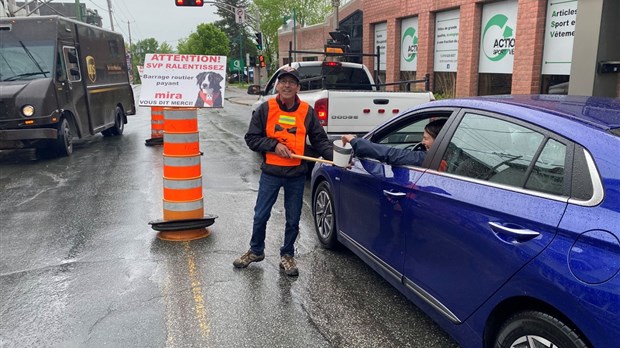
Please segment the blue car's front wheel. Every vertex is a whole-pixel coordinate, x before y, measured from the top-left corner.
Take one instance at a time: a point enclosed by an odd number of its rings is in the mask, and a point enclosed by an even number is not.
[[[336,216],[335,215],[334,202],[331,194],[329,182],[324,181],[319,184],[314,194],[313,201],[313,213],[316,233],[319,240],[323,246],[329,249],[335,248],[338,244],[337,237]]]

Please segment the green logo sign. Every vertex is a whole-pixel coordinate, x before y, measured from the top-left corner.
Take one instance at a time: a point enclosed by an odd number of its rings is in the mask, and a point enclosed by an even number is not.
[[[515,40],[513,36],[513,29],[507,25],[508,17],[502,14],[497,14],[490,19],[483,30],[482,48],[486,57],[492,61],[498,61],[504,58],[509,53],[514,54]],[[501,36],[497,36],[497,30],[503,31]],[[495,34],[497,37],[490,37]]]
[[[237,59],[235,60],[231,60],[229,63],[229,71],[232,72],[241,72],[244,70],[243,68],[245,65],[243,60],[241,59]]]
[[[416,31],[413,27],[409,27],[403,34],[401,45],[402,53],[401,53],[406,62],[412,62],[415,58],[417,54],[418,44],[418,38],[416,35]]]

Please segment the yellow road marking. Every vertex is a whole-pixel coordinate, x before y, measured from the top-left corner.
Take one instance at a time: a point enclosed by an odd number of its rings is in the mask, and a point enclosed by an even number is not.
[[[202,295],[202,290],[200,281],[197,272],[195,258],[189,242],[184,242],[184,246],[186,254],[189,273],[189,277],[195,306],[194,307],[196,319],[198,320],[199,326],[203,337],[208,337],[210,330],[206,315],[206,309],[204,305],[204,298]]]

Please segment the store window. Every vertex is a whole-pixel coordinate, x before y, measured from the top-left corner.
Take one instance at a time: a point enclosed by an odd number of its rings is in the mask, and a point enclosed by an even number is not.
[[[460,19],[460,12],[458,9],[436,13],[435,19],[435,39],[433,89],[431,90],[440,98],[451,98],[456,96],[456,80],[458,57],[459,25]]]
[[[339,28],[350,35],[350,42],[349,53],[363,53],[363,11],[357,10],[350,15],[341,20],[339,24]],[[357,63],[362,63],[362,56],[358,57],[349,57],[348,60],[349,61]]]
[[[490,3],[483,6],[482,15],[479,60],[479,72],[478,95],[487,95],[510,94],[512,85],[512,78],[515,48],[517,44],[517,16],[518,8],[516,0],[509,0],[500,2]]]
[[[568,94],[569,81],[572,59],[573,45],[576,23],[578,0],[571,1],[553,0],[549,0],[547,6],[547,13],[545,25],[545,35],[542,66],[541,91],[542,94]],[[557,9],[561,3],[561,9]]]

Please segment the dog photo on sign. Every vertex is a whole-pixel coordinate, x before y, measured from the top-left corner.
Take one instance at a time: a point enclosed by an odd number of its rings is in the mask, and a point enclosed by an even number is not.
[[[195,105],[197,107],[222,107],[222,103],[221,82],[223,78],[220,74],[213,72],[201,72],[196,77],[199,90]]]

